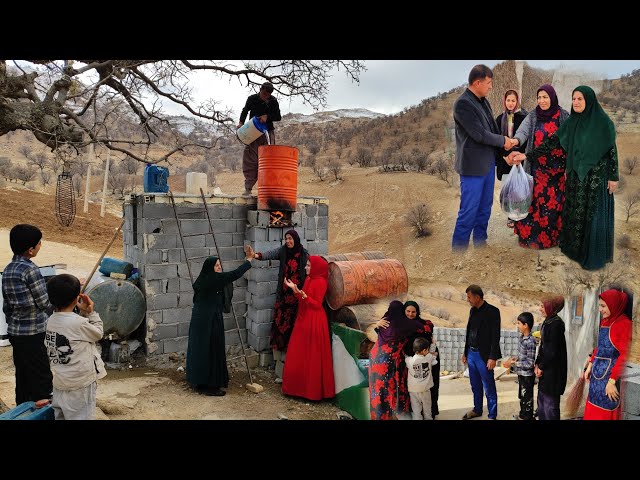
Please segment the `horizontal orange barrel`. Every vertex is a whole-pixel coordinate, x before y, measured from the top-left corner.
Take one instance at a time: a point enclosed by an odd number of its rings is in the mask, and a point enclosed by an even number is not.
[[[365,251],[361,252],[354,252],[341,254],[325,255],[321,256],[328,262],[343,261],[362,260],[366,260],[385,259],[386,257],[383,251]]]
[[[373,260],[336,261],[329,263],[329,275],[326,299],[327,305],[334,311],[346,305],[371,304],[381,299],[392,297],[397,298],[407,294],[408,288],[408,278],[406,270],[401,262],[395,259],[379,259]]]
[[[258,147],[258,195],[257,206],[258,210],[279,211],[295,211],[297,203],[298,159],[298,148],[280,145],[264,145]]]

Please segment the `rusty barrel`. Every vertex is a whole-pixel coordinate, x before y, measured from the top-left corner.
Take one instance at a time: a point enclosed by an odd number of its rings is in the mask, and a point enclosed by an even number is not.
[[[371,304],[381,299],[392,297],[398,298],[406,294],[408,290],[408,278],[406,270],[401,262],[395,259],[378,259],[372,260],[337,261],[329,263],[329,270],[328,289],[325,297],[328,305],[334,311],[346,305]]]
[[[280,145],[264,145],[258,147],[258,195],[257,206],[258,210],[279,211],[295,211],[297,203],[298,157],[298,148]]]
[[[362,252],[353,252],[341,254],[325,255],[321,256],[329,263],[337,261],[367,260],[385,259],[386,257],[383,251],[364,251]]]

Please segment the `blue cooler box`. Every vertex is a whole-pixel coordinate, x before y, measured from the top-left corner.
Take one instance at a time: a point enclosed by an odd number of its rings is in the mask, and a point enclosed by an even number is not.
[[[0,420],[54,420],[54,411],[50,404],[40,408],[37,408],[35,402],[29,401],[30,402],[25,402],[6,412],[0,416]]]

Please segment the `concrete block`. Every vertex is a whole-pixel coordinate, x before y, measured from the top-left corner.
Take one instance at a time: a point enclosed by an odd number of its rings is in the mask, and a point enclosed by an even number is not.
[[[146,345],[147,354],[150,355],[158,355],[163,354],[163,347],[162,342],[151,342]]]
[[[173,209],[171,205],[167,203],[158,203],[150,202],[144,204],[142,211],[142,217],[147,218],[155,218],[160,219],[174,217]]]
[[[184,294],[178,294],[178,308],[193,306],[193,294],[186,293]]]
[[[247,306],[244,300],[246,289],[242,288],[237,290],[237,297],[234,293],[234,298],[232,302],[233,309],[235,310],[236,315],[244,315],[247,310]]]
[[[201,257],[202,261],[203,261],[207,258],[203,258],[211,255],[210,249],[206,247],[200,247],[198,248],[185,248],[187,256],[186,258],[184,250],[181,251],[180,262],[186,262],[187,258],[191,259],[197,257]]]
[[[184,203],[176,205],[176,210],[180,219],[206,219],[206,216],[203,210],[203,206],[201,203],[193,204]],[[173,213],[172,215],[169,217],[173,217]]]
[[[240,345],[240,338],[235,330],[231,332],[225,332],[225,345]],[[248,345],[247,338],[247,329],[241,329],[240,333],[242,340],[246,347],[247,343]]]
[[[318,217],[317,218],[317,224],[316,224],[318,229],[327,229],[329,228],[328,217],[324,216],[320,216]]]
[[[305,242],[314,241],[319,239],[317,233],[316,229],[312,229],[308,228],[305,231],[305,237],[302,241],[303,245],[305,245]]]
[[[177,335],[178,329],[178,324],[158,324],[152,335],[152,339],[157,342],[157,341],[166,339],[171,338],[173,339],[179,336]]]
[[[178,265],[174,264],[163,264],[161,265],[146,265],[145,268],[144,276],[146,280],[151,280],[173,278],[177,277],[178,271]]]
[[[181,323],[177,324],[178,328],[178,337],[187,336],[188,336],[189,332],[190,322],[188,323]]]
[[[154,295],[158,294],[163,293],[164,289],[163,288],[163,280],[147,280],[145,279],[140,282],[141,289],[146,296]]]
[[[182,308],[177,308],[165,309],[163,312],[163,323],[169,324],[174,323],[187,323],[191,321],[192,307],[184,307]]]
[[[312,204],[308,205],[306,205],[306,215],[309,217],[315,217],[318,213],[318,205]]]
[[[273,309],[266,309],[258,310],[253,306],[250,303],[247,308],[248,316],[253,322],[258,323],[266,323],[270,324],[273,320]]]
[[[167,232],[163,231],[162,224],[163,219],[144,219],[142,223],[141,233],[149,234],[154,233],[159,234],[176,233],[178,232]]]
[[[172,249],[168,249],[167,252],[167,262],[170,263],[181,263],[182,254],[183,250],[182,248],[182,244],[180,243],[178,248]]]
[[[229,205],[213,205],[209,207],[209,214],[212,219],[233,219],[233,206]]]
[[[209,233],[210,229],[209,223],[207,219],[180,219],[180,227],[183,235],[192,234],[205,234]]]
[[[622,389],[624,393],[624,404],[625,412],[631,415],[640,415],[640,377],[636,376],[633,377],[622,379]]]
[[[191,237],[187,237],[183,238],[185,248],[200,248],[206,246],[206,238],[212,236],[202,234],[204,235],[199,235]],[[182,246],[181,244],[178,246]],[[177,241],[180,242],[180,240]]]
[[[238,326],[242,329],[246,329],[246,319],[242,315],[238,315],[236,311],[236,318],[235,320],[233,314],[229,313],[230,314],[224,314],[223,317],[224,327],[225,331],[230,330],[234,330],[238,328]],[[237,318],[237,324],[235,323]]]
[[[309,242],[307,245],[307,249],[311,255],[324,255],[328,254],[328,241],[318,241],[316,242]]]
[[[281,242],[284,238],[284,231],[286,231],[282,228],[268,228],[267,231],[267,240],[270,241],[276,241]]]
[[[232,236],[232,246],[239,246],[244,247],[245,243],[245,234],[241,233],[233,233]]]
[[[182,294],[186,293],[190,293],[193,294],[193,290],[192,285],[190,279],[186,278],[180,278],[179,281],[179,292]]]
[[[298,234],[301,239],[304,239],[305,237],[305,233],[304,222],[305,221],[301,222],[301,226],[298,226],[294,227],[294,229]]]
[[[256,241],[252,243],[253,249],[257,252],[264,253],[275,249],[279,249],[282,245],[282,242],[276,241],[268,242],[270,241]]]
[[[278,270],[274,268],[252,268],[247,272],[247,278],[254,281],[258,282],[271,281],[277,281],[278,275]]]
[[[168,235],[160,234],[143,234],[143,245],[145,252],[151,250],[156,249],[160,249],[177,248],[179,240],[177,236],[172,234]]]
[[[178,293],[179,291],[179,285],[180,279],[178,278],[172,278],[165,280],[163,285],[164,291],[163,293]]]
[[[269,294],[276,294],[278,287],[278,282],[276,281],[273,281],[269,282],[270,287]]]
[[[255,295],[262,297],[265,297],[271,294],[271,287],[270,282],[258,282],[250,281],[248,284],[248,291]]]
[[[260,297],[253,295],[251,299],[252,303],[251,303],[255,308],[259,310],[266,309],[272,309],[275,303],[276,295],[271,295],[264,297]]]
[[[246,229],[245,236],[246,240],[252,242],[261,241],[267,241],[268,237],[267,229],[266,228],[250,226]]]
[[[317,227],[317,217],[308,217],[306,223],[303,225],[305,226],[307,230],[315,230]]]
[[[251,226],[257,226],[259,225],[258,220],[258,211],[254,210],[248,210],[246,220],[247,220],[247,224]]]
[[[248,284],[248,279],[246,275],[239,278],[239,279],[233,282],[234,288],[236,287],[247,288]]]
[[[240,220],[246,221],[247,217],[248,207],[247,205],[233,205],[232,208],[232,218]]]
[[[150,310],[148,309],[146,313],[146,318],[147,324],[152,323],[154,327],[154,329],[157,324],[159,324],[163,323],[163,314],[162,310]]]
[[[271,329],[271,325],[266,323],[252,323],[252,327],[251,329],[252,333],[258,337],[267,337],[270,335]]]
[[[160,233],[165,234],[179,234],[177,223],[174,217],[166,219],[161,219],[161,229]],[[145,222],[151,221],[153,220],[145,220]],[[145,232],[143,233],[153,233],[151,232]]]
[[[178,308],[178,293],[164,293],[147,297],[147,308],[153,310],[162,310],[174,308]]]
[[[262,352],[266,350],[271,350],[269,343],[269,337],[257,337],[252,333],[248,331],[247,338],[248,343],[256,352]]]
[[[214,219],[212,221],[213,225],[213,229],[215,233],[233,233],[237,232],[236,220],[228,220]]]
[[[317,206],[318,208],[317,213],[319,217],[328,217],[328,204],[318,204]]]
[[[294,226],[299,225],[302,223],[302,214],[299,212],[293,212],[292,215],[291,220]]]
[[[186,352],[188,344],[188,335],[183,337],[179,337],[174,339],[166,339],[162,341],[163,345],[163,353],[182,352]]]
[[[317,239],[327,241],[328,239],[328,229],[322,229],[318,228],[317,233]]]
[[[640,420],[640,416],[638,415],[634,415],[624,412],[623,415],[623,420]]]
[[[218,250],[221,260],[226,267],[226,261],[230,261],[237,260],[237,251],[238,247],[220,247]],[[225,271],[229,271],[229,269],[225,268]],[[242,259],[245,257],[243,255]]]
[[[265,227],[269,225],[270,219],[270,214],[268,211],[264,211],[260,210],[261,211],[258,211],[257,221],[257,225]]]
[[[262,367],[266,367],[274,365],[273,354],[268,351],[266,352],[259,353],[259,365]]]
[[[221,233],[215,232],[215,243],[212,235],[206,235],[206,245],[208,248],[223,247],[229,247],[233,246],[233,234],[229,233]]]

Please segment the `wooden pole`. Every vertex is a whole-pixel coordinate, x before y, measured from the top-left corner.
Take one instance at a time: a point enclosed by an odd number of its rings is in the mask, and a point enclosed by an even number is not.
[[[112,238],[105,249],[95,265],[94,265],[93,269],[82,287],[80,293],[84,293],[87,286],[93,275],[99,266],[102,260],[113,243],[117,237],[117,236],[124,224],[125,219],[123,218],[121,223],[114,233]]]
[[[91,167],[90,163],[87,167],[86,181],[85,190],[84,206],[83,211],[84,213],[88,213],[88,206],[90,191],[91,171]]]
[[[106,195],[108,176],[109,172],[110,158],[110,150],[109,148],[108,153],[104,175],[103,190],[101,210],[100,217],[104,217],[105,213]]]

